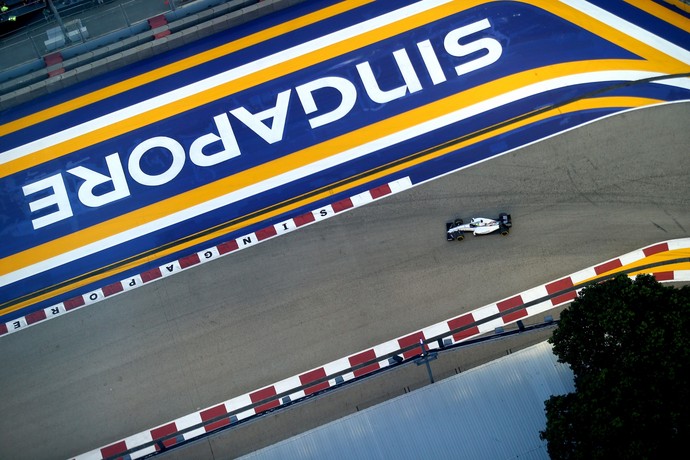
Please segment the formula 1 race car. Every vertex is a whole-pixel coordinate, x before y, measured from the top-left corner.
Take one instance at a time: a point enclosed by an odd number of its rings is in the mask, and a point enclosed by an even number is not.
[[[446,223],[446,237],[448,241],[460,241],[464,239],[464,232],[472,232],[474,236],[492,233],[498,230],[502,236],[507,236],[512,225],[511,215],[506,213],[500,213],[498,219],[490,219],[481,217],[471,218],[469,223],[465,224],[462,219],[455,219],[454,221]]]

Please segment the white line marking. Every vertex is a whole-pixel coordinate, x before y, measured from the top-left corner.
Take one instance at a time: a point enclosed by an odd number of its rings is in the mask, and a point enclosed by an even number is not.
[[[646,30],[584,0],[561,0],[561,2],[628,35],[686,64],[690,64],[690,51],[689,51],[666,40]]]
[[[99,252],[129,241],[248,198],[299,179],[325,170],[385,148],[389,147],[496,108],[543,92],[579,84],[610,81],[631,81],[663,75],[658,73],[638,71],[599,71],[560,77],[532,84],[483,101],[364,144],[238,190],[130,229],[125,231],[8,273],[0,277],[0,287],[5,286],[31,276],[60,266],[67,263]]]
[[[161,107],[226,83],[305,55],[312,52],[347,40],[449,2],[452,0],[425,0],[309,41],[207,78],[124,108],[6,151],[0,154],[0,165],[104,127]]]

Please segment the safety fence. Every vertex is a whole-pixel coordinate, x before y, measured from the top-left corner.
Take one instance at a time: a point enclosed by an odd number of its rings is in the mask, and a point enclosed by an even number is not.
[[[189,3],[178,0],[147,2],[132,0],[120,1],[110,0],[92,0],[68,3],[64,8],[56,8],[61,21],[47,7],[43,9],[42,16],[33,23],[0,38],[0,68],[7,69],[37,59],[42,59],[44,55],[101,37],[116,31],[126,29],[136,24],[144,22],[149,18],[175,10],[176,4]],[[60,2],[55,2],[57,7]]]
[[[102,460],[113,460],[127,458],[150,458],[171,450],[180,448],[188,444],[233,428],[263,416],[299,403],[303,403],[315,397],[350,384],[396,369],[403,365],[426,364],[436,359],[439,353],[457,351],[458,349],[515,335],[551,327],[556,327],[559,321],[547,315],[544,322],[528,326],[519,323],[519,327],[509,332],[497,327],[495,334],[459,343],[450,343],[448,337],[439,337],[434,345],[426,343],[422,340],[417,344],[405,347],[341,371],[314,380],[308,383],[257,401],[235,410],[206,418],[198,423],[168,434],[163,435],[149,442],[123,451],[113,448],[103,453]],[[306,395],[297,399],[292,399],[293,395],[302,392]],[[458,329],[455,333],[470,329],[472,324]],[[348,380],[348,374],[359,375]],[[245,417],[245,414],[252,411],[256,412]],[[433,378],[430,370],[430,377],[433,384]],[[368,367],[374,370],[367,371]]]
[[[173,29],[172,25],[176,20],[188,27],[196,24],[188,19],[203,11],[216,10],[219,15],[258,3],[262,0],[179,0],[157,1],[125,0],[81,0],[66,8],[53,10],[47,7],[43,9],[43,17],[26,26],[0,37],[0,85],[0,93],[5,93],[16,88],[8,83],[51,65],[50,57],[59,54],[59,60],[64,61],[88,53],[107,48],[126,39],[161,26],[168,26]],[[213,16],[203,15],[199,20],[208,20]],[[149,39],[157,38],[152,35]]]

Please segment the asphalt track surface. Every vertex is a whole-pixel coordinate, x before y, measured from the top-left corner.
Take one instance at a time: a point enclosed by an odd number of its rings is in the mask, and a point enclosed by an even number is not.
[[[458,172],[209,263],[0,339],[0,458],[24,459],[65,458],[76,455],[424,327],[658,241],[690,236],[690,163],[688,159],[690,102],[642,109],[610,117]],[[514,225],[509,237],[487,236],[446,243],[443,223],[451,217],[491,216],[503,210],[513,214]]]
[[[407,175],[413,184],[591,119],[628,108],[690,98],[688,36],[690,19],[655,2],[595,0],[503,2],[432,0],[400,0],[392,2],[321,0],[297,5],[149,59],[2,113],[0,167],[0,241],[0,296],[0,335],[22,328],[21,316],[28,323],[84,300],[95,298],[137,283],[129,277],[312,210],[330,199],[334,202]]]

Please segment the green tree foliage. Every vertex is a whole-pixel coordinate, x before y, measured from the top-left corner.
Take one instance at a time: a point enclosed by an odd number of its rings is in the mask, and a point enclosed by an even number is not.
[[[649,274],[632,279],[624,276],[586,287],[567,309],[563,311],[558,327],[549,341],[559,361],[569,364],[575,375],[575,393],[553,397],[545,402],[547,425],[540,435],[547,443],[551,460],[572,459],[646,459],[675,458],[671,453],[687,452],[686,442],[690,440],[690,287],[676,288],[661,285]]]

